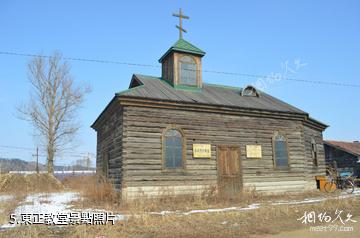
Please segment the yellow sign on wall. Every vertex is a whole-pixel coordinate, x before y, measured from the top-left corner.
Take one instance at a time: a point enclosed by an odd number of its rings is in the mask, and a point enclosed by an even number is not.
[[[246,145],[246,157],[249,158],[262,158],[262,149],[261,145]]]
[[[209,144],[193,144],[193,157],[196,158],[211,158],[211,145]]]

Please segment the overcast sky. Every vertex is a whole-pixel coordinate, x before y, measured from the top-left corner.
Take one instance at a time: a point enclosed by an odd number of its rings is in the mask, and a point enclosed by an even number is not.
[[[171,15],[181,6],[185,14],[190,16],[190,20],[184,21],[184,27],[188,32],[183,38],[207,52],[203,59],[203,70],[239,73],[240,75],[203,72],[203,81],[210,83],[222,84],[242,87],[248,84],[253,84],[263,90],[307,112],[316,119],[331,126],[324,133],[325,139],[353,141],[358,140],[360,135],[359,116],[360,87],[346,87],[290,81],[285,78],[293,78],[312,81],[321,81],[359,85],[360,65],[360,13],[360,1],[199,1],[160,0],[144,1],[31,1],[1,0],[0,5],[0,52],[50,55],[57,50],[62,52],[64,57],[99,59],[159,66],[158,60],[178,38],[178,32],[175,27],[179,20]],[[78,83],[89,83],[94,91],[88,96],[80,114],[83,126],[79,135],[78,146],[71,154],[86,152],[96,153],[96,134],[90,126],[114,95],[115,92],[127,89],[132,74],[136,73],[160,76],[160,68],[114,64],[106,64],[76,61],[70,61],[72,74]],[[25,147],[30,149],[13,149],[0,147],[0,157],[17,157],[28,160],[32,159],[31,155],[37,144],[32,135],[33,129],[27,122],[18,120],[15,116],[15,106],[28,99],[30,87],[27,76],[26,66],[30,57],[5,55],[0,53],[0,146],[10,146]],[[79,157],[68,156],[56,159],[56,164],[70,164]],[[246,77],[241,74],[264,75],[257,77]],[[277,76],[278,80],[270,80],[264,76]]]

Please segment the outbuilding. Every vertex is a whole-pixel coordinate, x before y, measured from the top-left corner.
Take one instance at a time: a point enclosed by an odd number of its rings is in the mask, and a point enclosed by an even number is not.
[[[355,141],[351,142],[342,141],[327,140],[324,141],[325,155],[325,160],[327,165],[336,169],[339,173],[344,172],[348,172],[355,176],[355,177],[360,178],[360,145],[359,141]]]

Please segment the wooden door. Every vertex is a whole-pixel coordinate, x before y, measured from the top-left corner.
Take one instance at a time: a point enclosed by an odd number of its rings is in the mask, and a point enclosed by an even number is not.
[[[237,146],[219,146],[217,150],[218,172],[218,182],[219,190],[220,194],[225,196],[230,197],[234,196],[240,192],[242,188],[242,170],[240,156],[240,148]]]

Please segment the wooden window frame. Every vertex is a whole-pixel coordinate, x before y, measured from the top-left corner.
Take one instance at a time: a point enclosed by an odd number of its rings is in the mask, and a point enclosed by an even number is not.
[[[198,77],[199,66],[197,61],[194,56],[188,55],[180,55],[178,61],[177,66],[178,64],[178,85],[182,85],[192,87],[198,87],[199,85],[199,75]],[[181,59],[185,57],[190,57],[193,61],[196,67],[195,74],[195,84],[185,84],[181,83],[181,66],[182,62]]]
[[[257,90],[254,86],[248,85],[246,87],[245,86],[241,92],[241,96],[250,97],[258,97],[260,96]],[[252,94],[251,95],[247,94],[245,94],[246,89],[247,90],[251,90],[252,92]]]
[[[318,156],[318,152],[317,145],[316,141],[314,137],[312,137],[310,141],[311,151],[311,155],[312,161],[313,166],[318,167],[319,165]]]
[[[162,168],[162,172],[166,173],[170,173],[183,172],[186,170],[186,138],[184,133],[182,129],[179,127],[175,125],[169,125],[163,130],[161,138],[161,147],[162,153],[161,158]],[[165,165],[165,133],[169,130],[176,130],[181,134],[182,138],[182,167],[180,168],[167,168]]]
[[[290,153],[289,148],[287,135],[283,132],[281,132],[277,131],[276,133],[275,131],[272,139],[273,161],[273,165],[275,170],[290,170],[291,166],[289,165],[291,164]],[[284,137],[285,139],[285,144],[287,152],[288,166],[277,166],[276,159],[276,155],[275,142],[276,136],[277,136],[280,135]]]

